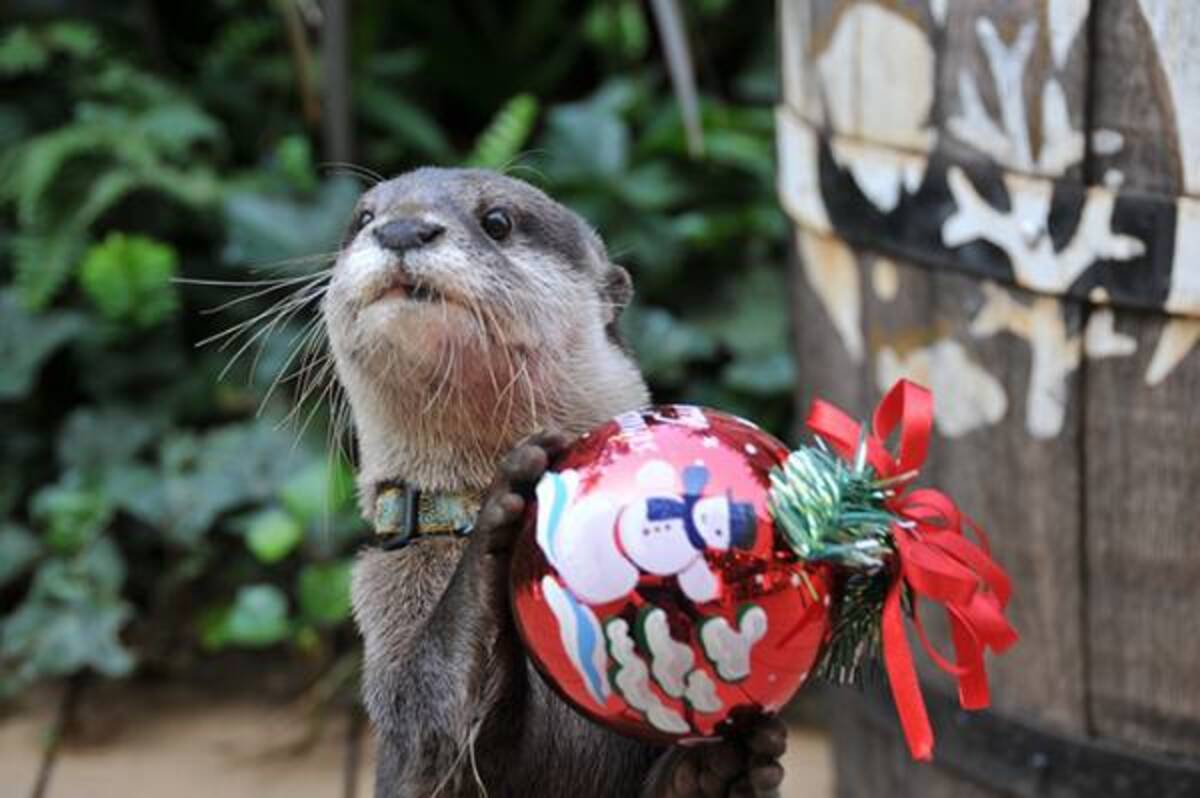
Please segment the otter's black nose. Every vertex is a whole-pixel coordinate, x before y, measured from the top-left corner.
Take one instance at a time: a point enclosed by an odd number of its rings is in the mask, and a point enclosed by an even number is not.
[[[388,222],[376,228],[373,233],[380,245],[398,254],[420,247],[433,241],[443,233],[446,228],[439,224],[412,218],[400,218]]]

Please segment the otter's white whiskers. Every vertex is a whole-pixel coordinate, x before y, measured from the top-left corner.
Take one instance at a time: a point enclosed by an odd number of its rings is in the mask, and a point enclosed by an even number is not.
[[[287,357],[270,384],[259,405],[256,415],[260,417],[272,396],[289,370],[292,364],[299,355],[310,347],[313,341],[323,333],[323,327],[319,316],[314,316],[289,343],[292,347]]]

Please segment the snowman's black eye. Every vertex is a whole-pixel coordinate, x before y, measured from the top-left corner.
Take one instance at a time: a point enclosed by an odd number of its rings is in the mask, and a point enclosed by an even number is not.
[[[510,235],[512,228],[512,221],[506,209],[496,207],[486,211],[479,222],[487,235],[495,241],[502,241]]]

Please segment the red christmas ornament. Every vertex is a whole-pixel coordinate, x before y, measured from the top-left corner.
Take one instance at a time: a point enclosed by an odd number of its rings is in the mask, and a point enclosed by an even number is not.
[[[625,414],[581,439],[555,463],[537,487],[537,502],[514,556],[512,592],[516,621],[531,656],[550,684],[583,713],[619,731],[661,743],[721,735],[743,715],[777,711],[815,670],[834,682],[853,682],[868,660],[882,660],[911,753],[916,759],[930,759],[934,743],[904,627],[911,624],[930,659],[957,680],[963,709],[981,709],[991,701],[984,654],[1004,652],[1018,641],[1005,613],[1012,592],[1008,576],[990,556],[986,536],[942,491],[911,487],[924,461],[932,430],[932,397],[926,389],[902,379],[879,403],[870,426],[860,425],[835,406],[817,399],[807,421],[816,441],[793,452],[749,422],[695,406],[668,406]],[[941,606],[947,614],[954,652],[951,660],[934,650],[914,609],[922,599]]]
[[[512,598],[517,625],[532,659],[551,685],[581,712],[616,730],[659,743],[719,736],[742,715],[778,711],[807,679],[828,636],[832,576],[829,564],[802,561],[776,528],[768,508],[770,473],[790,455],[782,443],[745,420],[699,407],[674,405],[627,413],[583,437],[555,463],[537,488],[537,505],[514,553]]]

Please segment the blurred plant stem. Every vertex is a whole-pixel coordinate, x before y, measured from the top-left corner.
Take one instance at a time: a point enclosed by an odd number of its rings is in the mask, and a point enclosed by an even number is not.
[[[686,25],[677,0],[651,0],[651,7],[654,13],[673,88],[683,118],[689,154],[693,157],[701,157],[704,152],[704,138],[695,74],[686,32]]]
[[[321,30],[322,95],[324,99],[323,130],[325,160],[334,163],[353,163],[354,159],[352,110],[350,105],[351,95],[349,67],[349,37],[348,0],[327,0],[324,4],[324,17]]]
[[[313,56],[298,0],[274,0],[274,4],[284,23],[297,91],[300,102],[303,119],[309,129],[316,130],[320,128],[322,111],[319,94],[314,84],[314,76],[316,72]]]
[[[68,734],[73,724],[82,695],[90,676],[85,671],[73,675],[66,680],[51,726],[46,732],[43,754],[35,781],[30,792],[30,798],[46,798],[51,782],[53,772],[64,737]]]

